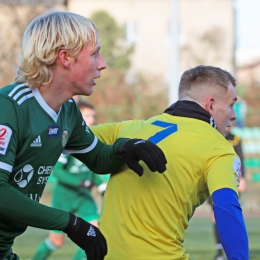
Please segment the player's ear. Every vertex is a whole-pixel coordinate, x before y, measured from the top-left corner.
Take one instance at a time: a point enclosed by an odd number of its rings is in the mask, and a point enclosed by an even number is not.
[[[60,50],[57,58],[62,65],[66,68],[68,68],[70,64],[70,60],[71,58],[68,54],[67,50],[61,49],[63,50]]]
[[[206,102],[205,103],[205,109],[212,117],[214,113],[215,98],[211,96],[212,97],[207,98]]]

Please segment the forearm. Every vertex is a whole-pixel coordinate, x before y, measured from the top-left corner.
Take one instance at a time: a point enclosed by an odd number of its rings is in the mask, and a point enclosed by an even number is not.
[[[123,159],[119,157],[116,153],[116,150],[118,146],[124,139],[119,139],[121,140],[117,140],[113,146],[111,145],[105,145],[100,141],[98,141],[98,143],[94,149],[90,152],[83,154],[74,154],[75,157],[87,165],[88,168],[92,171],[98,174],[103,174],[112,173],[120,169],[125,163]]]
[[[214,212],[218,234],[226,254],[229,260],[234,259],[241,260],[245,260],[249,259],[248,240],[246,229],[241,209],[238,201],[237,194],[233,190],[229,189],[221,189],[216,191],[212,194],[212,198],[214,203]]]
[[[21,193],[8,184],[5,180],[6,177],[1,173],[0,180],[0,197],[2,198],[0,201],[0,213],[2,216],[21,224],[35,227],[43,229],[51,229],[62,230],[68,225],[69,219],[69,213],[67,212],[49,207],[32,200]]]

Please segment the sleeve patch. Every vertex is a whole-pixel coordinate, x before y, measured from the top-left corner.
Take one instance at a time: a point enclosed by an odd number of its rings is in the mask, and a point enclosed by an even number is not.
[[[242,167],[240,159],[238,157],[234,156],[233,169],[235,172],[235,180],[238,187],[240,183],[240,179],[242,170],[241,166]]]
[[[4,125],[0,125],[0,154],[1,154],[5,156],[11,139],[12,133],[12,129],[9,127]]]

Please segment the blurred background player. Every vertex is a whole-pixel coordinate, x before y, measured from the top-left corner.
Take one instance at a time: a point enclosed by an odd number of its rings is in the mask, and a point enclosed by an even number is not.
[[[103,179],[110,175],[101,176],[94,173],[90,170],[80,161],[71,155],[62,155],[55,166],[52,174],[57,180],[53,191],[52,202],[52,206],[76,214],[96,227],[99,211],[94,199],[92,196],[91,191],[94,186],[98,186],[97,190],[102,194],[105,192],[106,184]],[[61,231],[56,230],[50,231],[49,235],[39,246],[36,253],[32,259],[35,260],[43,260],[48,258],[51,254],[62,246],[67,235]],[[94,106],[89,103],[82,101],[80,101],[78,95],[73,98],[77,103],[80,110],[85,121],[88,126],[92,126],[95,122],[95,116],[96,114]],[[81,260],[86,259],[86,253],[79,247],[73,259],[76,260]]]
[[[236,104],[235,102],[234,108],[236,115],[236,119],[234,123],[234,124],[236,127],[243,128],[245,123],[247,112],[247,105],[246,101],[239,96],[238,97]]]
[[[230,130],[233,128],[229,127],[226,130],[226,138],[234,148],[235,151],[240,158],[241,162],[241,173],[240,184],[238,188],[239,196],[245,191],[246,187],[245,171],[244,166],[244,156],[242,148],[242,142],[239,136],[237,135],[232,134]],[[214,260],[223,260],[225,259],[224,255],[224,251],[217,232],[215,220],[213,211],[212,214],[212,220],[215,239],[216,245],[215,243],[216,253],[213,259]],[[212,202],[210,197],[207,202],[212,206]]]

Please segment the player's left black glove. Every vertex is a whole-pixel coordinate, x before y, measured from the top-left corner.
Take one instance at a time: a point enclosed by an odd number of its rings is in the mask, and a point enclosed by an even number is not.
[[[127,166],[134,171],[140,176],[142,176],[144,171],[142,167],[138,162],[141,160],[147,165],[152,172],[157,171],[161,173],[166,170],[166,165],[167,161],[164,154],[160,148],[156,145],[149,141],[141,139],[129,139],[122,142],[118,147],[116,152],[119,156],[123,158]]]
[[[98,228],[92,225],[81,218],[76,216],[76,215],[70,213],[70,218],[68,226],[63,230],[73,242],[84,250],[87,256],[87,260],[103,260],[105,256],[107,253],[107,246],[105,237],[102,234]]]

